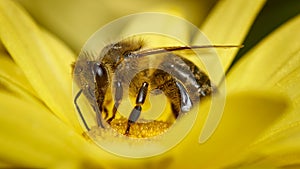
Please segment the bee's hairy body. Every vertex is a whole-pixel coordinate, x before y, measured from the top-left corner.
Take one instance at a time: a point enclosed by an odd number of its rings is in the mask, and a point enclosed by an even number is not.
[[[200,98],[211,94],[213,90],[208,76],[189,60],[179,55],[172,53],[164,53],[140,57],[140,58],[130,56],[131,53],[138,51],[144,47],[144,42],[139,39],[127,39],[107,46],[103,49],[99,57],[92,61],[85,61],[85,65],[74,70],[80,85],[86,98],[90,101],[92,106],[98,106],[99,110],[97,117],[103,116],[109,124],[114,118],[123,96],[123,90],[127,89],[130,96],[135,98],[140,94],[141,90],[147,90],[148,95],[150,93],[157,95],[163,92],[170,101],[173,115],[176,119],[182,112],[187,112],[193,105],[198,103]],[[116,110],[109,110],[107,103],[113,103]],[[185,103],[188,109],[184,110],[182,105],[189,100],[191,103]],[[136,105],[142,107],[143,102],[137,101]],[[136,122],[129,119],[127,123],[132,123]],[[99,66],[98,70],[93,68],[94,65]],[[141,87],[147,83],[147,88]],[[81,64],[78,60],[76,67]],[[113,117],[111,117],[111,113],[107,112],[113,112]],[[98,120],[98,125],[102,123]],[[147,97],[146,93],[143,97]]]

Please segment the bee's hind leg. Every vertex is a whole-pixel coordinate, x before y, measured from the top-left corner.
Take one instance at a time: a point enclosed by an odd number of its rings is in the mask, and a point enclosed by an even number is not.
[[[131,112],[128,120],[128,124],[125,133],[125,135],[129,135],[129,133],[131,125],[137,121],[139,117],[142,110],[141,104],[142,105],[143,105],[145,101],[147,94],[149,84],[146,82],[144,82],[139,90],[138,94],[136,98],[136,105]]]

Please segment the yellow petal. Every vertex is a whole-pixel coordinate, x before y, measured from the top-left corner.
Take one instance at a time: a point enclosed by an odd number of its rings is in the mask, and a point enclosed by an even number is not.
[[[1,107],[1,130],[1,135],[0,139],[1,151],[0,153],[1,159],[7,163],[13,164],[17,166],[44,167],[48,167],[57,161],[69,158],[71,159],[76,157],[76,150],[71,146],[78,143],[75,141],[69,145],[64,141],[72,139],[81,139],[77,135],[51,114],[43,105],[28,101],[23,101],[9,94],[0,93]]]
[[[235,165],[240,167],[239,168],[281,168],[292,168],[298,169],[300,166],[300,134],[299,136],[300,130],[300,122],[295,122],[285,128],[281,128],[281,129],[272,133],[272,137],[268,137],[260,140],[251,146],[244,154],[239,162],[231,166],[233,169]]]
[[[244,165],[263,166],[291,167],[295,164],[299,164],[300,154],[299,143],[300,103],[300,75],[300,45],[299,41],[300,35],[299,31],[300,23],[300,16],[297,16],[286,23],[265,39],[237,63],[233,68],[228,77],[228,85],[230,91],[236,91],[255,88],[258,89],[263,90],[267,88],[278,91],[287,96],[288,96],[292,103],[292,105],[287,114],[281,118],[269,129],[265,132],[252,148],[249,157],[246,157]],[[300,166],[294,165],[295,169]]]
[[[282,96],[274,93],[261,93],[257,91],[253,92],[247,92],[249,91],[236,94],[230,94],[227,99],[224,112],[223,117],[217,129],[210,139],[203,144],[199,144],[198,141],[201,129],[201,124],[205,122],[204,114],[208,112],[201,111],[197,118],[195,125],[185,140],[184,140],[175,148],[163,156],[170,159],[170,164],[172,167],[183,168],[219,168],[225,165],[227,165],[235,161],[244,150],[269,126],[279,117],[280,117],[287,107],[287,102]],[[201,109],[206,111],[210,109],[205,103],[201,108]]]
[[[264,6],[265,0],[248,1],[232,0],[223,1],[219,1],[203,24],[200,28],[210,41],[213,44],[227,44],[240,45],[243,41],[247,34],[253,22],[260,10]],[[217,50],[220,57],[221,62],[225,70],[227,70],[233,59],[238,50],[239,49],[233,49],[226,51],[222,50]],[[198,41],[201,42],[202,35],[195,38],[194,44]]]
[[[4,52],[0,52],[0,63],[1,67],[0,72],[0,78],[10,82],[18,86],[24,90],[35,96],[36,96],[36,94],[32,87],[24,75],[24,73],[20,69],[13,61],[9,56],[8,54],[3,51]]]
[[[9,82],[0,79],[0,104],[1,109],[0,114],[1,117],[0,122],[1,125],[0,130],[0,160],[1,158],[0,166],[2,165],[24,167],[39,167],[68,168],[72,167],[81,168],[86,167],[97,168],[103,166],[107,167],[110,165],[109,160],[119,160],[120,158],[102,150],[102,149],[93,144],[91,144],[80,135],[52,114],[47,107],[33,96],[18,86]],[[4,84],[6,88],[2,90],[1,85]],[[115,165],[119,167],[122,163],[119,163]]]
[[[227,99],[227,103],[225,108],[223,117],[216,131],[210,139],[202,145],[198,141],[202,126],[204,124],[210,105],[205,103],[201,104],[200,111],[195,125],[185,139],[174,148],[167,152],[161,155],[149,158],[136,159],[122,158],[115,156],[106,156],[106,159],[110,161],[109,165],[112,167],[119,167],[126,166],[132,168],[155,168],[159,167],[164,168],[217,168],[236,162],[236,160],[257,137],[281,115],[287,107],[286,100],[280,95],[273,93],[261,93],[257,91],[255,92],[244,92],[242,93],[229,95]],[[97,152],[100,150],[95,148],[88,151],[93,155],[93,157],[100,159],[101,155]],[[178,134],[183,134],[179,132]]]
[[[299,42],[300,34],[298,30],[300,26],[300,17],[299,15],[282,26],[259,44],[238,62],[228,76],[228,83],[229,91],[235,91],[249,89],[264,89],[272,88],[287,95],[293,103],[294,107],[286,118],[286,121],[280,122],[283,124],[288,124],[292,121],[298,121],[300,120],[298,111],[293,112],[299,104],[300,100],[299,80],[300,65],[299,67],[300,57],[300,44]]]
[[[52,168],[110,168],[111,165],[119,167],[125,163],[128,163],[129,160],[120,158],[104,151],[95,145],[90,143],[77,133],[70,127],[65,124],[59,119],[51,114],[51,112],[42,104],[36,100],[20,97],[21,92],[15,96],[10,93],[0,91],[0,105],[1,109],[0,114],[0,126],[0,157],[2,165],[10,165],[15,167]]]
[[[282,129],[274,134],[273,137],[263,140],[258,143],[253,145],[248,151],[247,156],[237,165],[242,166],[253,166],[257,168],[267,167],[280,168],[294,168],[296,169],[300,167],[300,138],[299,134],[300,130],[300,122],[289,125],[286,129]]]
[[[64,121],[70,123],[70,120],[66,117],[70,117],[74,116],[72,103],[71,84],[70,64],[74,61],[74,55],[59,41],[53,37],[51,37],[39,28],[32,20],[25,11],[12,1],[0,0],[0,21],[1,25],[0,30],[0,38],[4,45],[15,61],[20,67],[38,95],[55,114]]]
[[[292,70],[288,74],[287,73],[285,77],[281,77],[273,88],[274,88],[274,90],[280,91],[286,95],[288,96],[292,103],[292,106],[287,114],[269,129],[261,139],[261,140],[265,140],[274,139],[279,135],[280,137],[284,132],[286,134],[289,129],[293,129],[294,127],[299,125],[300,121],[300,86],[299,88],[300,80],[300,67],[296,68],[298,69]],[[298,59],[300,59],[300,54],[298,51]],[[290,137],[293,138],[292,134]]]
[[[265,39],[260,43],[238,62],[230,73],[228,77],[228,81],[232,81],[235,79],[239,79],[239,83],[232,83],[229,89],[236,90],[243,89],[251,87],[252,88],[257,88],[274,86],[280,79],[284,78],[291,73],[297,68],[299,68],[299,40],[300,34],[298,30],[300,23],[300,16],[298,16],[288,22],[282,26]]]

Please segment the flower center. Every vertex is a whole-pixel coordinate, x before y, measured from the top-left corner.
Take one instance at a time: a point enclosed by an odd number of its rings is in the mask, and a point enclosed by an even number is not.
[[[148,121],[144,120],[146,121],[137,122],[132,124],[130,130],[128,134],[131,137],[142,138],[146,138],[155,136],[163,134],[172,124],[162,121]],[[111,125],[111,127],[120,133],[125,133],[126,129],[128,125],[128,119],[127,119],[123,117],[116,119],[112,120]]]

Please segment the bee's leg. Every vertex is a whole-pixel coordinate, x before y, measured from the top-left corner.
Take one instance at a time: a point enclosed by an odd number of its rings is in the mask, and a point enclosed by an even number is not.
[[[193,105],[191,100],[186,90],[182,84],[180,82],[176,81],[176,85],[179,90],[180,94],[181,101],[180,101],[181,103],[180,108],[181,112],[185,113],[186,112],[190,111],[190,109],[191,109]]]
[[[180,113],[184,113],[190,111],[190,110],[192,107],[192,102],[185,88],[180,82],[175,80],[176,79],[171,79],[173,80],[166,81],[163,85],[159,86],[159,89],[162,90],[169,99],[171,103],[172,112],[175,118],[177,118],[178,117]]]
[[[78,112],[83,123],[86,129],[89,131],[90,129],[87,124],[84,118],[78,105],[77,101],[80,95],[82,94],[83,90],[81,89],[76,95],[74,99],[74,103]]]
[[[177,88],[176,93],[177,98],[171,98],[171,105],[173,113],[176,119],[178,117],[180,113],[185,113],[191,110],[192,106],[193,105],[191,100],[185,88],[179,81],[175,81],[175,84]],[[176,95],[171,93],[167,95]],[[167,92],[169,92],[168,90]]]
[[[102,128],[104,128],[104,126],[102,120],[103,119],[101,115],[102,109],[101,105],[98,110],[95,106],[92,106],[95,112],[96,112],[97,122],[98,126]]]
[[[129,135],[130,127],[131,125],[137,121],[139,117],[142,110],[141,104],[142,105],[143,105],[145,101],[147,95],[148,87],[149,84],[146,82],[144,82],[139,90],[136,100],[136,105],[131,112],[128,120],[128,124],[127,128],[125,132],[125,135]]]
[[[163,75],[162,76],[161,80],[159,80],[160,84],[156,88],[163,92],[170,102],[171,103],[172,113],[175,119],[177,118],[180,112],[180,104],[181,100],[180,97],[180,92],[177,86],[176,87],[176,83],[175,79],[169,77],[170,75],[164,72],[161,72],[157,71],[159,75]],[[154,78],[159,76],[155,76],[152,78],[155,82],[155,80],[158,80],[158,78]],[[164,81],[163,77],[167,78],[168,79]]]
[[[122,83],[119,81],[117,81],[115,85],[116,87],[115,94],[114,98],[115,96],[115,101],[112,113],[112,117],[111,117],[106,121],[110,124],[113,119],[114,119],[118,108],[121,102],[123,94],[123,90]]]

